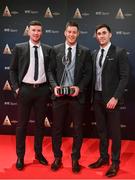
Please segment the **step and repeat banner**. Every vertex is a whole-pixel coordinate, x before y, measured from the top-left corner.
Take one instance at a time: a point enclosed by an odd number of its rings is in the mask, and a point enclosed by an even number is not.
[[[134,124],[135,116],[135,47],[134,49],[135,41],[135,1],[133,0],[93,0],[40,0],[36,1],[32,0],[27,1],[23,0],[1,0],[0,3],[0,134],[15,134],[15,129],[17,121],[17,103],[12,92],[9,77],[9,67],[12,55],[13,49],[16,43],[20,43],[28,40],[27,31],[29,21],[34,20],[40,20],[44,27],[44,31],[42,39],[42,42],[46,43],[52,46],[56,44],[64,42],[64,34],[63,34],[65,25],[68,20],[74,20],[80,25],[80,32],[79,43],[88,47],[92,50],[99,48],[95,38],[94,33],[96,25],[103,23],[107,23],[111,27],[113,35],[112,39],[112,43],[126,49],[129,57],[130,73],[129,83],[125,91],[125,105],[121,107],[121,121],[122,139],[135,139],[135,122]],[[83,128],[84,126],[84,137],[97,137],[96,124],[92,107],[86,106],[86,113],[84,117]],[[48,113],[44,120],[45,130],[45,135],[50,135],[52,123],[51,102],[48,105]],[[72,121],[69,117],[65,124],[64,136],[72,136],[73,125]],[[34,115],[32,111],[28,127],[28,134],[32,135],[34,130]]]

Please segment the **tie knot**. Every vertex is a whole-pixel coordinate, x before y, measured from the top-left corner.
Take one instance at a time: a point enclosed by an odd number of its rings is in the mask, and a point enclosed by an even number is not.
[[[39,47],[37,46],[32,46],[36,49]]]
[[[70,47],[68,47],[68,51],[71,51],[73,49]]]
[[[104,52],[104,49],[101,49],[101,54],[105,53]]]

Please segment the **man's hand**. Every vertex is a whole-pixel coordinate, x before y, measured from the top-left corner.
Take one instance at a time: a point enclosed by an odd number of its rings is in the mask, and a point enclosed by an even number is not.
[[[71,86],[70,88],[74,90],[74,93],[69,95],[73,97],[77,96],[78,96],[78,95],[80,91],[79,87],[75,86]]]
[[[108,110],[109,109],[114,109],[116,106],[118,102],[118,99],[117,99],[113,97],[109,100],[109,101],[106,106]]]
[[[54,89],[54,93],[56,97],[60,97],[64,95],[62,95],[58,94],[58,90],[62,87],[58,86],[55,86]]]

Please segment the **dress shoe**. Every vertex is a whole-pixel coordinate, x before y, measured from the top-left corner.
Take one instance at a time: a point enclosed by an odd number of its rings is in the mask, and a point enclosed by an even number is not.
[[[72,160],[72,172],[77,173],[79,173],[81,168],[78,162],[78,160]]]
[[[55,158],[54,162],[51,164],[51,169],[52,171],[56,171],[61,167],[62,163],[61,158]]]
[[[42,154],[38,155],[36,153],[35,158],[36,159],[40,162],[38,163],[40,163],[44,165],[48,165],[48,162]]]
[[[24,167],[24,159],[22,158],[18,158],[16,162],[16,167],[18,170],[22,170]]]
[[[106,159],[99,158],[96,162],[89,165],[87,166],[90,168],[98,168],[102,166],[103,165],[109,165],[109,160],[104,160]]]
[[[108,177],[111,177],[116,176],[117,173],[119,169],[119,164],[112,164],[108,170],[105,175]]]

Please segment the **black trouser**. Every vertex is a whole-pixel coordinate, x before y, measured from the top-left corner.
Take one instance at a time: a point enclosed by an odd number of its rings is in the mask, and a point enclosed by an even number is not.
[[[121,142],[120,123],[120,114],[119,107],[117,107],[113,110],[108,110],[103,103],[102,98],[102,93],[100,92],[95,92],[94,105],[95,117],[96,119],[98,132],[100,140],[100,156],[104,159],[109,159],[108,149],[109,143],[109,136],[111,137],[112,143],[111,153],[112,157],[112,162],[115,163],[119,163],[120,161],[120,156]]]
[[[69,113],[70,115],[70,117],[73,121],[73,126],[74,132],[73,139],[72,152],[71,157],[72,155],[72,159],[77,160],[80,158],[80,151],[82,144],[83,137],[82,136],[82,122],[84,114],[84,105],[80,104],[76,98],[70,97],[59,97],[61,98],[57,98],[53,103],[53,117],[52,136],[52,140],[53,150],[55,158],[58,157],[62,157],[61,145],[62,143],[62,132],[64,125],[65,120]]]
[[[34,145],[34,149],[36,154],[41,154],[42,152],[42,144],[44,133],[44,121],[46,112],[46,104],[48,100],[49,94],[49,89],[47,84],[35,88],[30,85],[27,85],[23,84],[19,91],[18,98],[18,121],[16,129],[16,148],[17,156],[21,158],[23,158],[25,153],[25,141],[26,137],[27,127],[29,121],[30,115],[32,108],[33,108],[35,115],[35,128]]]

